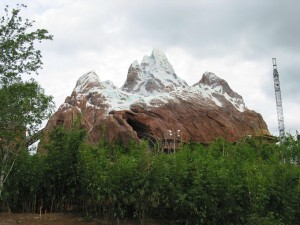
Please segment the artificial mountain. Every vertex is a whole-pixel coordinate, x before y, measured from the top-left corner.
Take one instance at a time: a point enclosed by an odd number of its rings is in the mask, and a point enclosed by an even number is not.
[[[209,143],[217,138],[222,137],[229,141],[237,141],[246,135],[270,135],[267,126],[261,115],[246,107],[242,96],[232,90],[226,81],[209,72],[204,73],[200,81],[191,86],[178,76],[164,53],[158,49],[154,49],[150,56],[145,56],[140,64],[136,60],[130,65],[125,83],[120,89],[109,81],[101,81],[94,71],[88,72],[80,77],[71,95],[66,98],[64,102],[49,120],[45,128],[46,132],[51,131],[55,126],[60,125],[69,130],[75,122],[87,131],[89,143],[95,144],[103,140],[112,143],[118,142],[127,145],[129,140],[139,140],[145,137],[151,137],[152,140],[161,141],[167,136],[169,130],[176,131],[180,130],[180,139],[187,143],[192,142]]]

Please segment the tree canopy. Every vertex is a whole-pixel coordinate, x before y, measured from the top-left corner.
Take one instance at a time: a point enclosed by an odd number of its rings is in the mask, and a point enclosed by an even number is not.
[[[149,218],[160,220],[165,224],[191,225],[198,224],[240,224],[249,225],[258,224],[269,225],[298,224],[300,217],[300,168],[295,162],[295,156],[300,154],[299,141],[291,139],[280,145],[250,138],[238,143],[229,143],[222,139],[216,141],[208,146],[204,146],[200,144],[184,145],[173,154],[150,151],[144,141],[139,145],[131,142],[127,149],[119,145],[110,145],[103,143],[97,146],[88,145],[85,141],[85,132],[78,129],[66,131],[59,127],[53,130],[45,147],[47,154],[39,154],[31,156],[26,152],[19,154],[16,164],[6,185],[5,202],[13,212],[35,212],[40,208],[48,212],[76,212],[89,218],[93,216],[108,221],[104,224],[117,224],[118,219],[137,219],[142,224],[146,224]]]
[[[6,14],[0,18],[0,74],[2,85],[11,82],[15,82],[16,79],[21,79],[22,74],[30,74],[34,72],[37,73],[38,69],[42,68],[42,58],[41,51],[35,48],[36,43],[45,40],[52,40],[53,36],[49,34],[47,30],[43,29],[39,29],[33,30],[34,21],[30,21],[29,19],[23,19],[20,15],[21,9],[27,6],[22,4],[11,10],[6,6],[4,10]]]
[[[27,7],[24,5],[17,5],[16,8],[10,9],[7,5],[4,10],[4,14],[0,20],[0,108],[0,200],[3,185],[14,165],[16,156],[25,145],[26,141],[26,135],[32,134],[38,130],[42,122],[49,117],[52,112],[54,104],[51,96],[47,96],[44,91],[36,81],[32,78],[28,80],[24,79],[24,75],[30,75],[33,73],[38,74],[38,69],[42,69],[41,51],[36,48],[36,44],[44,40],[51,40],[52,38],[45,29],[33,29],[34,21],[23,19],[20,14],[21,10]]]

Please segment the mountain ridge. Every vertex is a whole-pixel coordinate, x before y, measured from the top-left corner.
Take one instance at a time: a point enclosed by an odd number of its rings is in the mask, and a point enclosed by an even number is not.
[[[96,91],[96,92],[103,93],[106,98],[111,100],[107,103],[111,103],[112,110],[121,109],[129,109],[129,106],[139,101],[150,106],[155,106],[155,104],[151,104],[152,101],[165,103],[169,100],[176,100],[176,98],[182,99],[209,98],[218,106],[222,106],[225,101],[223,96],[237,109],[240,111],[246,110],[246,106],[242,97],[231,89],[226,81],[220,78],[212,72],[205,72],[200,80],[195,84],[190,86],[183,79],[176,75],[172,65],[171,65],[166,56],[161,50],[154,48],[150,56],[144,56],[141,64],[136,60],[130,65],[125,83],[119,88],[110,81],[101,81],[95,71],[91,71],[81,76],[78,80],[74,90],[77,94]]]
[[[246,135],[258,135],[269,134],[268,128],[261,115],[246,107],[242,96],[232,90],[227,82],[213,73],[209,72],[204,73],[198,82],[190,86],[176,74],[165,54],[160,49],[154,49],[151,55],[144,57],[140,65],[136,60],[130,65],[125,83],[119,88],[110,81],[101,81],[95,71],[91,71],[80,76],[72,93],[48,122],[46,129],[51,130],[55,126],[59,124],[69,129],[76,118],[80,118],[80,126],[88,131],[89,142],[96,143],[104,139],[110,142],[128,143],[129,139],[139,140],[143,135],[147,134],[160,140],[164,138],[167,130],[182,130],[182,140],[208,143],[218,137],[222,137],[230,141],[236,141]]]
[[[157,48],[154,48],[150,56],[144,56],[140,65],[136,59],[131,65],[128,72],[127,78],[121,89],[127,92],[133,93],[137,93],[147,97],[148,96],[162,92],[163,92],[164,88],[176,88],[188,86],[188,85],[183,79],[179,78],[175,72],[173,67],[163,52]]]

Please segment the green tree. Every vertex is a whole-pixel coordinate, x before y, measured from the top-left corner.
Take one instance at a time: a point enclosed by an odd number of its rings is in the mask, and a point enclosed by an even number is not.
[[[5,185],[5,189],[10,191],[4,191],[3,200],[5,205],[13,212],[22,212],[33,213],[38,211],[43,202],[41,198],[43,197],[40,192],[40,188],[43,183],[43,179],[44,169],[45,163],[43,159],[43,156],[38,154],[32,155],[26,150],[22,150],[18,155],[16,160],[15,165]]]
[[[85,137],[85,132],[82,130],[75,130],[65,131],[62,127],[58,127],[52,131],[50,135],[49,142],[45,146],[47,153],[45,157],[45,165],[46,165],[44,177],[43,190],[45,198],[44,201],[45,205],[50,211],[69,210],[78,203],[78,196],[80,196],[80,176],[78,172],[78,154],[79,148]]]
[[[0,19],[0,106],[1,104],[0,113],[0,201],[3,187],[15,163],[16,157],[20,151],[26,147],[26,133],[30,135],[36,132],[43,120],[49,117],[52,112],[53,106],[52,97],[45,95],[44,91],[34,79],[24,81],[24,75],[30,75],[33,73],[37,74],[37,70],[42,67],[41,52],[35,48],[36,44],[44,40],[51,40],[52,36],[48,34],[47,30],[39,29],[32,31],[34,21],[24,20],[20,15],[21,9],[27,7],[24,5],[17,5],[15,9],[10,10],[8,6],[5,7],[4,14]]]
[[[20,15],[21,9],[27,6],[22,4],[11,10],[10,11],[8,5],[4,10],[6,15],[1,17],[0,22],[0,73],[1,81],[5,84],[12,82],[14,83],[16,79],[20,80],[22,75],[25,74],[37,73],[38,69],[42,68],[42,64],[41,57],[42,59],[41,51],[35,48],[36,42],[40,42],[44,40],[52,40],[53,35],[49,35],[47,30],[43,29],[38,29],[31,32],[34,22],[27,19],[24,20]]]

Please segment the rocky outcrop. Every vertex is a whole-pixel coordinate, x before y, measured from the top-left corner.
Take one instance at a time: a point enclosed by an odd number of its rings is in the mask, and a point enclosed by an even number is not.
[[[187,142],[194,142],[209,143],[217,138],[222,137],[229,141],[237,141],[246,135],[270,135],[267,126],[260,114],[246,108],[243,98],[231,89],[227,82],[212,73],[205,73],[198,83],[188,87],[186,82],[177,76],[164,54],[156,48],[150,56],[145,56],[141,64],[136,61],[129,67],[127,78],[122,88],[118,88],[109,81],[102,82],[94,71],[87,73],[80,77],[72,93],[49,120],[45,130],[50,132],[56,125],[61,125],[68,129],[72,127],[74,123],[88,131],[88,142],[95,144],[104,140],[110,143],[121,142],[126,146],[131,139],[137,141],[146,136],[150,136],[157,141],[161,141],[167,137],[169,129],[175,132],[180,130],[180,140]]]

